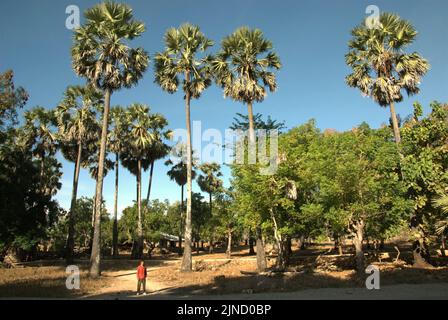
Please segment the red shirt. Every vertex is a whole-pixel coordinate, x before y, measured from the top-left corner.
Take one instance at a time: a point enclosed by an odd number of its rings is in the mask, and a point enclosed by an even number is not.
[[[139,265],[137,269],[137,278],[140,280],[142,280],[146,278],[147,276],[147,272],[145,267],[141,265]]]

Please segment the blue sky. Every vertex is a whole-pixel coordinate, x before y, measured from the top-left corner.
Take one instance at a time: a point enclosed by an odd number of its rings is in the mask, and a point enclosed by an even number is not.
[[[432,68],[423,80],[420,94],[405,101],[397,106],[398,112],[404,116],[412,112],[412,103],[419,100],[426,108],[432,100],[448,101],[447,79],[448,71],[448,27],[446,23],[448,4],[447,0],[418,1],[414,0],[365,1],[361,0],[315,0],[311,1],[233,0],[226,1],[204,0],[181,0],[159,1],[126,1],[134,10],[135,17],[145,22],[147,29],[143,36],[133,42],[134,46],[143,46],[151,55],[163,49],[162,37],[167,28],[189,22],[199,25],[204,33],[216,42],[212,52],[218,49],[220,40],[239,26],[259,27],[272,42],[284,66],[278,74],[278,92],[269,95],[263,103],[255,105],[255,111],[286,122],[288,129],[315,118],[319,127],[347,130],[364,121],[377,128],[389,118],[388,110],[380,108],[369,99],[362,97],[358,91],[345,86],[344,78],[349,72],[344,60],[351,29],[366,17],[365,10],[368,5],[377,5],[381,11],[394,12],[411,21],[419,32],[417,40],[410,50],[417,51],[430,61]],[[83,11],[99,1],[63,0],[1,0],[0,5],[0,72],[10,69],[14,70],[16,84],[24,87],[31,94],[26,109],[39,105],[50,108],[57,105],[67,85],[83,84],[84,80],[76,77],[71,68],[70,52],[72,32],[65,27],[67,5],[76,5]],[[165,114],[172,129],[185,127],[184,107],[181,94],[168,95],[153,83],[153,70],[151,66],[136,88],[120,90],[112,96],[112,104],[128,105],[136,101],[150,105],[153,111]],[[225,129],[230,125],[236,112],[247,113],[244,106],[224,98],[220,89],[214,86],[207,90],[201,99],[192,102],[192,120],[202,121],[203,130],[210,128]],[[178,200],[180,193],[178,186],[167,178],[163,161],[156,163],[152,198]],[[135,197],[135,178],[121,167],[119,206],[120,210],[131,204]],[[69,204],[74,164],[59,157],[63,164],[63,187],[56,197],[65,209]],[[84,169],[80,177],[79,196],[93,196],[95,183]],[[108,209],[112,208],[114,189],[114,171],[105,178],[104,195]],[[195,183],[193,191],[200,191]],[[230,173],[225,168],[226,180]],[[146,195],[147,182],[142,193]],[[147,181],[147,172],[142,181]]]

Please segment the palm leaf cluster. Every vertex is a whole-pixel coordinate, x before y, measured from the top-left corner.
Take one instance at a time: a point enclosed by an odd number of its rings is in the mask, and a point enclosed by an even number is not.
[[[418,94],[420,81],[429,69],[429,63],[416,52],[406,53],[405,49],[416,39],[417,32],[411,23],[394,14],[384,12],[380,17],[380,25],[376,28],[370,28],[364,23],[352,30],[352,39],[349,43],[349,51],[346,57],[346,62],[354,71],[345,78],[348,86],[357,88],[365,95],[370,97],[380,105],[384,107],[403,100],[403,90],[409,95]]]
[[[155,82],[164,90],[171,93],[177,92],[180,82],[180,75],[184,76],[182,83],[182,87],[184,92],[189,94],[190,98],[199,98],[202,92],[211,85],[211,75],[209,65],[212,56],[204,54],[206,50],[213,45],[213,41],[205,37],[198,27],[190,24],[184,24],[177,29],[173,27],[167,31],[164,38],[166,47],[164,52],[158,53],[154,56],[155,64]]]
[[[230,97],[237,101],[245,103],[260,102],[264,100],[267,94],[266,87],[273,93],[277,88],[276,74],[271,70],[277,70],[281,68],[280,60],[276,53],[272,52],[273,46],[270,40],[265,39],[261,30],[244,27],[238,29],[232,34],[223,39],[221,51],[217,54],[216,59],[212,62],[212,67],[216,76],[216,83],[224,88],[224,97]]]
[[[73,69],[79,75],[87,78],[97,87],[103,89],[117,90],[123,87],[129,88],[140,79],[147,68],[149,61],[148,55],[143,48],[130,48],[126,42],[139,36],[146,30],[143,23],[134,19],[132,9],[127,5],[110,2],[105,2],[85,11],[86,24],[74,31],[74,45],[72,49]]]

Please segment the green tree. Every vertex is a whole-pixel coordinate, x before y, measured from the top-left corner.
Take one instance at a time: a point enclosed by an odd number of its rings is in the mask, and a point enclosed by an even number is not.
[[[437,222],[444,219],[439,208],[434,207],[432,201],[444,195],[448,189],[448,150],[447,146],[448,136],[448,106],[434,101],[431,105],[431,113],[425,117],[422,117],[422,106],[416,102],[414,106],[414,115],[404,125],[402,130],[403,138],[403,154],[402,169],[405,182],[408,188],[409,197],[414,200],[414,211],[410,221],[410,225],[414,232],[414,260],[416,264],[431,261],[427,244]]]
[[[74,44],[72,48],[73,68],[76,74],[85,78],[97,88],[103,90],[105,102],[104,106],[99,157],[99,167],[95,199],[96,214],[90,272],[91,276],[96,277],[100,276],[100,233],[101,221],[99,217],[102,200],[103,173],[106,150],[111,93],[125,87],[129,88],[137,83],[142,77],[147,68],[149,59],[147,53],[141,48],[131,48],[127,43],[144,33],[145,27],[143,23],[134,19],[132,9],[126,5],[107,1],[85,11],[85,24],[74,31]]]
[[[186,118],[187,140],[187,202],[185,236],[185,247],[181,267],[181,271],[192,271],[192,265],[191,251],[192,223],[192,158],[191,133],[190,106],[191,99],[198,99],[203,91],[211,84],[209,67],[210,57],[202,55],[207,49],[213,45],[212,41],[204,36],[199,27],[188,24],[184,24],[177,29],[173,28],[169,29],[165,35],[165,51],[161,53],[157,53],[155,57],[155,81],[164,90],[170,93],[175,93],[178,89],[180,78],[182,78],[182,88],[184,92]]]

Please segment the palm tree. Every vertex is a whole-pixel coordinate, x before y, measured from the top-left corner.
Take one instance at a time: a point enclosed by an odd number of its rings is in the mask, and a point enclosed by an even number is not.
[[[369,96],[383,108],[389,105],[395,140],[398,146],[401,141],[399,126],[395,109],[395,103],[403,101],[403,89],[410,96],[418,93],[421,79],[429,69],[429,63],[416,52],[410,53],[405,52],[406,47],[413,43],[418,33],[410,23],[394,14],[382,13],[379,19],[380,25],[376,28],[370,28],[364,23],[351,30],[352,40],[348,43],[349,51],[346,55],[346,62],[354,71],[346,77],[346,83],[351,87],[358,88],[364,96]]]
[[[255,144],[255,135],[253,109],[253,102],[262,102],[266,96],[266,87],[272,92],[276,91],[277,87],[276,76],[273,70],[279,70],[281,66],[280,60],[276,53],[272,51],[273,47],[271,41],[265,39],[261,30],[257,29],[250,29],[247,27],[242,27],[222,40],[221,49],[213,63],[213,69],[217,84],[223,88],[225,97],[230,97],[235,100],[246,104],[248,109],[249,125],[249,141]]]
[[[282,66],[278,55],[272,50],[273,46],[272,42],[264,38],[262,31],[258,29],[250,29],[247,27],[242,27],[222,40],[221,49],[213,63],[213,71],[215,75],[216,83],[223,88],[225,97],[230,97],[236,101],[242,102],[246,104],[248,109],[249,131],[249,139],[250,159],[254,156],[255,145],[256,141],[254,124],[253,107],[253,102],[262,102],[267,95],[267,89],[271,92],[275,92],[277,88],[277,84],[275,70],[279,70]],[[265,264],[266,260],[260,226],[257,233],[257,260],[260,267]]]
[[[169,29],[165,35],[165,51],[161,53],[157,53],[155,57],[155,81],[164,90],[170,93],[176,92],[179,86],[180,78],[183,78],[182,85],[184,93],[186,118],[187,140],[187,202],[185,236],[185,247],[181,267],[182,271],[192,271],[191,249],[192,229],[192,219],[191,215],[192,207],[192,157],[191,134],[190,107],[191,99],[199,98],[204,90],[211,85],[209,64],[211,60],[211,56],[204,56],[203,54],[207,49],[213,45],[213,42],[204,36],[199,27],[188,24],[184,24],[177,29],[173,28]]]
[[[150,163],[150,170],[148,188],[146,202],[149,207],[150,195],[151,191],[153,175],[154,165],[156,161],[164,158],[169,154],[170,148],[167,144],[164,143],[164,139],[169,139],[171,135],[171,131],[164,128],[168,125],[167,121],[161,114],[156,114],[153,118],[152,124],[153,123],[152,127],[154,139],[148,151],[147,157]]]
[[[68,160],[74,160],[75,164],[73,182],[71,203],[68,218],[68,234],[66,246],[66,260],[67,264],[73,263],[75,214],[75,210],[77,198],[77,192],[79,175],[82,161],[83,149],[86,157],[89,146],[96,138],[99,127],[96,121],[96,111],[93,107],[98,107],[102,102],[102,94],[90,86],[72,86],[67,88],[64,99],[56,110],[56,114],[58,121],[59,134],[58,135],[61,142],[63,154]],[[77,154],[73,159],[73,153]]]
[[[125,146],[125,138],[124,134],[126,131],[127,121],[126,117],[126,113],[123,107],[119,106],[116,106],[111,109],[112,127],[109,134],[108,139],[108,149],[115,153],[115,184],[114,207],[114,215],[112,243],[113,254],[114,258],[118,256],[118,192],[119,170],[119,161],[120,153],[124,150]]]
[[[137,197],[136,197],[138,217],[137,226],[137,232],[138,238],[136,243],[137,245],[136,256],[133,258],[141,259],[143,256],[143,225],[141,199],[141,181],[142,169],[145,170],[149,167],[150,162],[147,156],[149,154],[149,150],[155,138],[155,136],[152,129],[157,116],[151,115],[149,107],[142,104],[134,104],[129,107],[127,112],[128,130],[126,133],[126,143],[125,152],[122,153],[121,158],[122,163],[130,172],[136,176],[137,190]]]
[[[46,184],[44,180],[45,164],[46,158],[54,155],[57,150],[57,137],[55,131],[57,127],[56,118],[54,110],[48,110],[42,107],[38,106],[29,111],[26,111],[24,115],[25,119],[24,134],[28,143],[34,146],[32,150],[34,156],[38,158],[40,162],[40,190],[44,195],[46,188]]]
[[[188,172],[187,163],[187,157],[186,146],[182,144],[178,144],[171,150],[172,156],[178,160],[174,162],[171,160],[166,161],[164,165],[171,165],[171,169],[167,173],[167,174],[171,180],[176,182],[181,188],[181,215],[179,223],[180,227],[179,229],[181,234],[183,227],[184,201],[184,187],[187,182],[187,170]],[[179,254],[181,251],[182,237],[179,233]],[[196,171],[192,169],[191,175],[193,181],[196,177]],[[195,164],[193,159],[193,168]]]
[[[109,116],[110,100],[112,93],[124,87],[128,88],[136,84],[146,70],[148,65],[149,58],[146,52],[141,48],[129,48],[129,41],[141,35],[146,28],[142,22],[134,20],[132,9],[126,5],[107,1],[85,11],[86,24],[74,30],[74,44],[72,48],[73,68],[76,74],[86,78],[97,88],[103,90],[105,102],[104,106],[98,167],[98,176],[95,195],[95,202],[96,212],[93,244],[90,263],[90,276],[97,277],[101,274],[100,263],[100,237],[102,192]]]
[[[218,178],[222,176],[222,174],[220,171],[221,168],[219,164],[215,163],[204,163],[199,167],[203,174],[200,174],[197,180],[197,182],[201,190],[209,194],[209,216],[212,217],[213,212],[212,197],[215,193],[222,189],[223,183],[221,179]],[[210,239],[210,248],[212,248],[214,239]]]
[[[223,183],[221,179],[218,178],[222,176],[222,174],[220,171],[221,168],[219,164],[215,163],[204,163],[199,167],[203,174],[200,174],[197,180],[197,182],[201,190],[209,194],[209,204],[210,216],[212,216],[212,197],[214,193],[219,191],[223,187]]]
[[[445,216],[445,220],[440,221],[436,224],[437,232],[441,237],[441,252],[443,257],[447,256],[446,255],[445,250],[446,252],[446,235],[448,228],[448,220]],[[446,194],[441,196],[434,200],[434,206],[439,209],[440,209],[442,213],[447,214],[448,214],[448,194]]]

